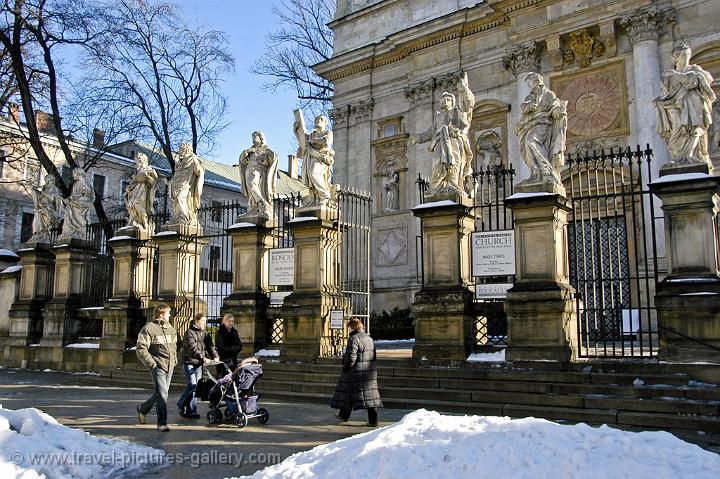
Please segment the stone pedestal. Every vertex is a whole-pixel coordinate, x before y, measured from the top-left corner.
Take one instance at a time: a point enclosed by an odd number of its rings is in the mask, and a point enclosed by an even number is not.
[[[506,353],[506,360],[548,360],[567,361],[574,357],[572,343],[577,337],[576,311],[573,298],[575,290],[569,285],[568,274],[566,226],[568,214],[571,210],[568,200],[562,194],[545,192],[519,192],[506,199],[506,205],[512,209],[515,220],[516,264],[516,284],[508,292],[505,304],[508,323],[508,346]]]
[[[25,247],[18,251],[21,258],[21,275],[19,293],[9,312],[9,328],[6,359],[8,365],[16,367],[26,367],[29,358],[27,346],[38,342],[43,335],[43,312],[46,302],[52,298],[52,282],[55,258],[52,252],[51,245],[44,243],[25,244]]]
[[[154,236],[159,257],[158,279],[157,283],[158,287],[157,298],[148,306],[153,306],[158,303],[166,303],[172,307],[174,313],[171,318],[171,322],[181,335],[188,329],[193,313],[206,312],[207,305],[198,301],[195,297],[195,292],[200,282],[200,267],[202,251],[208,240],[200,237],[201,229],[190,226],[164,225],[163,231]]]
[[[245,349],[255,351],[264,347],[268,341],[267,335],[268,331],[266,312],[269,305],[269,296],[268,273],[269,251],[273,245],[272,228],[267,227],[267,223],[256,219],[256,223],[240,221],[226,230],[232,238],[233,252],[233,277],[232,294],[223,300],[222,313],[232,313],[235,317],[235,324]]]
[[[0,365],[4,362],[7,353],[7,349],[10,331],[10,319],[9,312],[18,295],[20,287],[21,268],[18,264],[0,271]]]
[[[85,264],[92,246],[89,242],[77,239],[69,239],[66,243],[54,247],[55,261],[55,272],[53,282],[53,298],[46,303],[43,328],[43,334],[39,347],[36,352],[35,363],[33,367],[58,369],[62,367],[63,346],[70,343],[79,329],[80,323],[77,317],[77,311],[81,306],[81,298],[84,291],[84,283],[86,279],[86,271]]]
[[[474,219],[471,213],[471,203],[469,199],[457,197],[454,202],[449,200],[417,206],[411,211],[423,221],[422,234],[423,282],[422,288],[415,296],[412,308],[416,321],[416,341],[413,351],[413,357],[419,359],[454,360],[465,360],[471,351],[473,318],[470,314],[473,296],[468,286],[471,282],[470,236],[474,229]]]
[[[682,361],[720,361],[720,352],[707,346],[720,347],[720,265],[718,233],[718,212],[720,208],[720,178],[702,173],[665,175],[651,184],[651,191],[661,198],[665,224],[665,237],[667,248],[667,277],[657,285],[656,304],[660,329],[660,345],[659,356],[667,360]]]
[[[124,228],[117,231],[117,236],[109,240],[114,255],[113,284],[112,296],[105,304],[102,312],[103,327],[98,360],[99,366],[110,367],[122,365],[122,352],[136,341],[137,333],[145,321],[145,311],[151,294],[152,276],[152,266],[154,255],[154,249],[148,245],[141,230]]]
[[[295,252],[294,287],[293,293],[286,297],[282,309],[284,321],[284,336],[281,352],[282,357],[288,359],[311,360],[321,356],[321,345],[323,336],[330,336],[330,311],[341,306],[342,302],[337,283],[338,249],[338,241],[335,223],[332,219],[336,217],[337,212],[331,208],[303,208],[298,212],[304,215],[291,220],[289,226],[293,232]]]

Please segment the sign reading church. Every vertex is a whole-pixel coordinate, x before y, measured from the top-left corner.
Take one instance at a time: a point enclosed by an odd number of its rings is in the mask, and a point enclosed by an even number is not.
[[[513,230],[500,230],[498,231],[476,232],[472,234],[472,275],[476,277],[501,276],[515,275],[516,271],[515,266],[515,239]]]
[[[294,284],[294,248],[276,248],[270,250],[269,273],[269,284],[272,286],[285,286]]]

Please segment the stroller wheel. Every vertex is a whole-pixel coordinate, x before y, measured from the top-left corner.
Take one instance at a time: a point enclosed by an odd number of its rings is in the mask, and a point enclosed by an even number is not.
[[[235,420],[236,425],[240,428],[244,428],[247,425],[248,421],[247,415],[241,412],[238,415]]]
[[[259,414],[259,415],[258,419],[259,423],[264,424],[269,420],[269,412],[264,408],[260,408],[257,410],[257,414]]]
[[[219,422],[218,417],[217,411],[212,409],[208,411],[206,416],[209,424],[215,424]]]

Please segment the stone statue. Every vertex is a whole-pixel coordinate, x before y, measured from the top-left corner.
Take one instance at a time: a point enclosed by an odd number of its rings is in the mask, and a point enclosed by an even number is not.
[[[315,118],[314,131],[306,132],[301,110],[295,110],[294,132],[299,145],[297,156],[303,159],[302,174],[302,181],[309,189],[309,193],[303,200],[303,206],[324,206],[334,203],[331,179],[331,168],[334,162],[333,137],[333,131],[327,128],[327,118],[321,114]]]
[[[275,195],[278,163],[278,155],[267,146],[263,132],[255,131],[252,135],[253,146],[243,151],[240,156],[239,161],[243,192],[247,195],[250,210],[244,215],[249,216],[255,215],[267,219],[273,218],[273,199]]]
[[[520,106],[521,117],[515,127],[515,131],[520,139],[520,150],[524,160],[530,170],[530,178],[522,183],[540,183],[547,182],[555,184],[561,184],[558,170],[564,163],[564,155],[566,144],[567,116],[567,102],[558,99],[554,93],[545,87],[542,75],[532,72],[526,76],[525,80],[530,88],[530,92]]]
[[[385,200],[385,211],[395,211],[399,210],[399,173],[396,171],[390,171],[389,175],[386,178],[383,183],[383,187],[386,193]]]
[[[174,174],[170,181],[170,188],[173,205],[173,216],[170,223],[181,225],[197,225],[197,214],[203,189],[205,169],[200,159],[193,153],[191,143],[183,142],[179,147]]]
[[[701,163],[710,164],[707,132],[712,122],[712,105],[716,98],[711,86],[713,80],[712,76],[698,65],[688,64],[692,51],[688,45],[682,44],[672,50],[673,69],[662,73],[662,95],[654,100],[657,113],[657,131],[667,144],[672,163],[679,164]]]
[[[86,237],[86,226],[89,220],[89,212],[93,205],[95,198],[95,193],[92,187],[87,182],[85,171],[81,167],[77,167],[72,170],[73,183],[71,195],[63,200],[64,206],[64,219],[62,231],[57,240],[78,239],[84,240]]]
[[[149,166],[147,156],[143,153],[136,154],[136,170],[132,180],[131,184],[126,187],[124,194],[125,205],[128,212],[128,221],[127,226],[139,228],[143,230],[151,230],[151,218],[154,208],[155,190],[158,176],[154,169]]]
[[[54,175],[48,174],[45,178],[45,183],[42,188],[32,189],[32,195],[35,212],[32,224],[32,236],[28,242],[51,243],[52,230],[57,229],[61,222],[63,217],[63,199],[61,193],[56,185]]]
[[[441,110],[436,113],[434,124],[424,132],[411,136],[409,140],[410,144],[430,142],[428,149],[434,157],[430,183],[430,190],[429,197],[439,198],[460,196],[465,197],[472,197],[474,193],[474,185],[472,181],[472,164],[473,154],[467,134],[470,126],[475,98],[468,86],[467,72],[462,74],[457,83],[458,93],[458,100],[452,93],[443,92],[441,96]]]
[[[476,142],[476,149],[480,171],[497,170],[502,167],[502,141],[500,137],[495,131],[487,130],[478,136]]]
[[[708,150],[710,158],[720,162],[720,101],[716,100],[713,105],[712,116],[713,121],[708,132],[709,141]]]

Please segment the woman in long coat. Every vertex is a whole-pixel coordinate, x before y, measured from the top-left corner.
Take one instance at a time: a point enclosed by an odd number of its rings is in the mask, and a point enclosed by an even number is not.
[[[376,352],[373,340],[364,330],[363,323],[358,319],[354,318],[349,321],[348,326],[351,330],[343,358],[343,369],[330,406],[340,411],[336,414],[342,421],[348,421],[352,410],[367,409],[368,413],[368,426],[374,427],[378,425],[378,413],[377,408],[382,406],[377,383]]]

